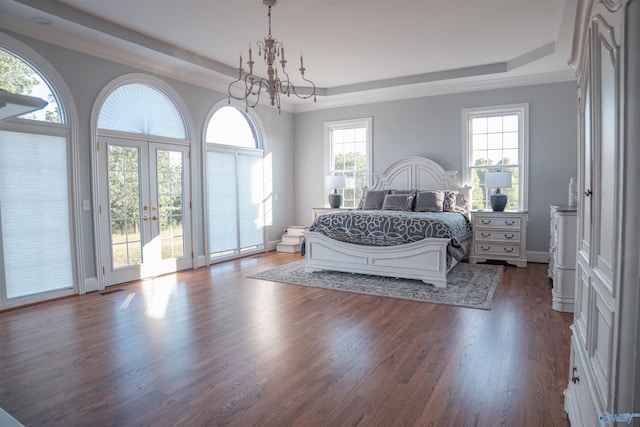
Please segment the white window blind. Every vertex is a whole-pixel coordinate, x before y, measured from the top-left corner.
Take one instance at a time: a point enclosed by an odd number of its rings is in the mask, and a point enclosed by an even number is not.
[[[0,274],[0,281],[4,277],[7,300],[50,291],[73,288],[73,282],[69,211],[67,152],[67,142],[65,137],[52,136],[0,131],[0,231],[2,239],[1,257],[4,274]]]
[[[209,232],[210,254],[235,251],[238,245],[237,213],[237,202],[235,160],[235,154],[209,151],[207,155],[207,161],[208,181],[207,185],[208,197]]]
[[[261,157],[254,155],[248,155],[240,154],[237,158],[238,190],[238,196],[239,200],[238,209],[238,213],[240,226],[240,249],[253,247],[263,244],[263,224],[261,211],[262,203],[262,189],[263,177],[262,179]]]
[[[186,131],[183,118],[173,100],[159,90],[146,85],[136,83],[122,86],[114,90],[106,99],[100,111],[98,122],[98,128],[181,139],[186,138]]]

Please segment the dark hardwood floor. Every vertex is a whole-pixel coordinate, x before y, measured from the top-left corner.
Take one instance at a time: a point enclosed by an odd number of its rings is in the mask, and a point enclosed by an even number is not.
[[[73,297],[0,313],[0,406],[26,426],[211,426],[215,425],[256,426],[568,426],[562,396],[568,377],[571,314],[551,310],[551,286],[546,276],[547,264],[531,264],[526,268],[506,267],[493,310],[487,311],[345,293],[245,278],[249,274],[299,259],[299,255],[272,253],[121,286],[122,292]]]

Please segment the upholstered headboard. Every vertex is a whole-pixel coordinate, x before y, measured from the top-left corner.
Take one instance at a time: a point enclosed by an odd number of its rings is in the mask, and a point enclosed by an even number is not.
[[[469,210],[471,203],[471,186],[461,186],[458,182],[457,171],[446,171],[437,163],[429,158],[417,156],[409,156],[398,160],[389,165],[382,173],[374,174],[374,183],[370,190],[404,189],[407,190],[453,190],[465,195],[468,201]]]

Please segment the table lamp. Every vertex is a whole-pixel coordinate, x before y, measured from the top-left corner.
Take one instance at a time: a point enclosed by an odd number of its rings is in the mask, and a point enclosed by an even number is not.
[[[487,172],[485,176],[485,185],[487,189],[492,188],[496,188],[496,192],[490,195],[490,203],[493,211],[504,211],[507,203],[507,195],[502,193],[500,189],[503,188],[511,188],[513,184],[511,180],[512,176],[511,172],[499,171]]]
[[[326,177],[326,185],[328,189],[333,190],[333,192],[329,194],[329,204],[331,208],[339,208],[342,203],[342,195],[337,192],[338,188],[346,188],[346,177],[343,175],[331,175]]]

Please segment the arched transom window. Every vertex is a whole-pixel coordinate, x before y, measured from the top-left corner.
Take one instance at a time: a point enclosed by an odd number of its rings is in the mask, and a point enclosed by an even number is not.
[[[186,139],[186,131],[183,117],[173,100],[163,92],[146,84],[134,83],[124,85],[114,90],[106,99],[101,109],[98,121],[98,128],[112,130],[180,139]]]

